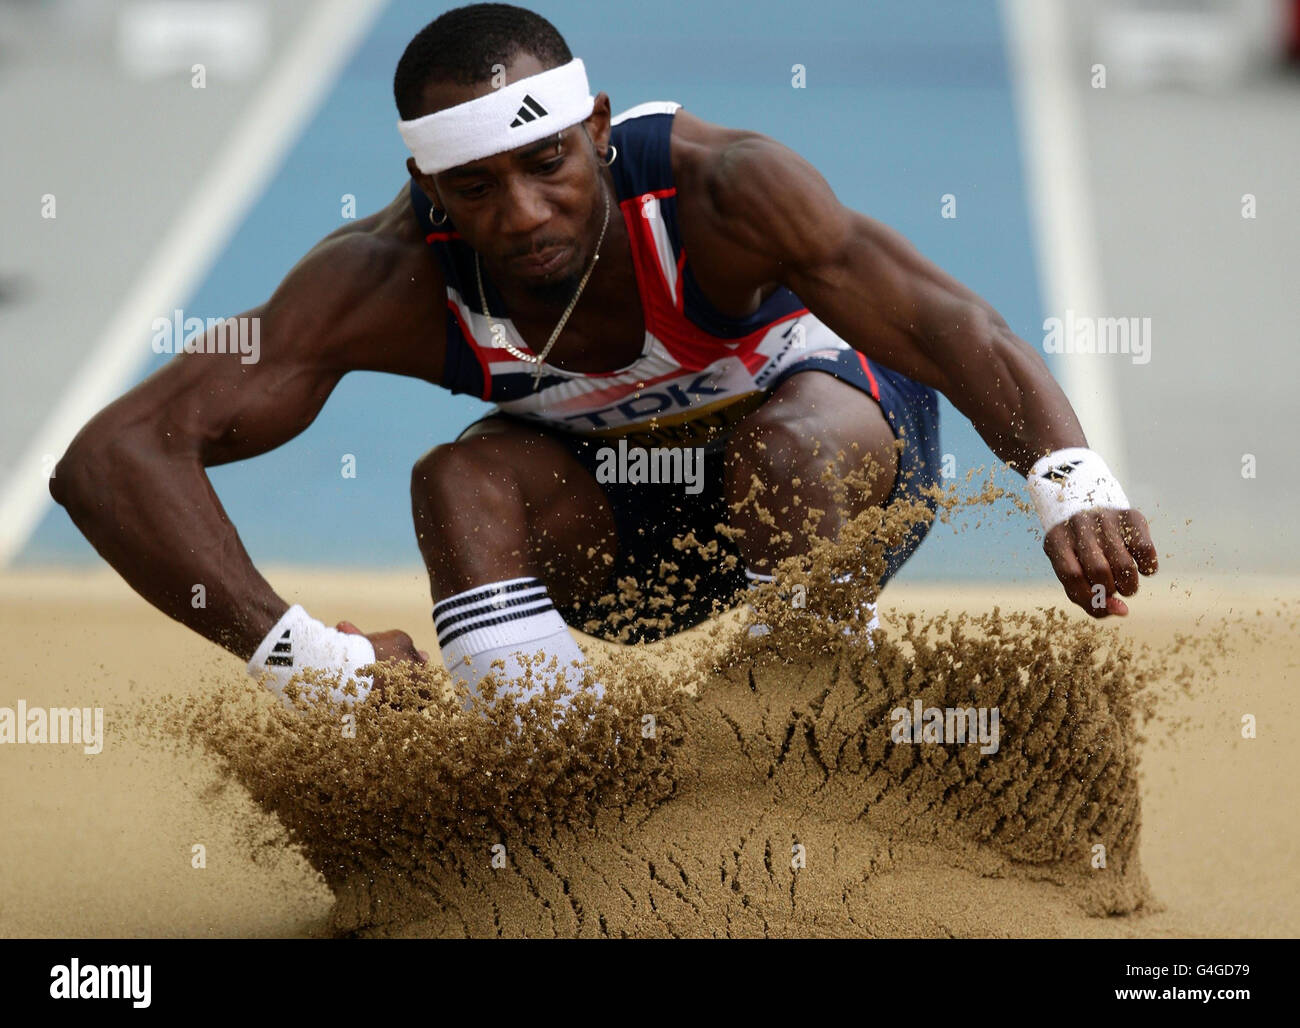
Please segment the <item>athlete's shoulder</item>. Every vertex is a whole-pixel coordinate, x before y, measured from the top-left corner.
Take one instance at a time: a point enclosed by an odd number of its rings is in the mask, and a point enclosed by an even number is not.
[[[712,180],[724,165],[729,148],[745,141],[766,138],[757,133],[728,128],[699,118],[674,101],[652,101],[635,105],[611,119],[611,136],[621,153],[627,152],[627,159],[621,168],[615,167],[616,179],[622,173],[627,180],[624,185],[639,189],[673,185],[679,201],[689,208],[712,188]]]
[[[691,200],[712,201],[720,190],[725,190],[738,156],[760,153],[769,145],[778,146],[772,139],[755,131],[731,128],[706,121],[683,109],[678,111],[673,121],[671,141],[671,157],[674,179],[678,186],[679,198],[689,204]]]
[[[672,137],[672,160],[681,230],[698,280],[702,271],[720,281],[732,280],[757,289],[782,281],[783,268],[800,259],[809,250],[817,251],[833,234],[827,232],[828,219],[835,219],[837,204],[825,181],[811,164],[784,144],[760,132],[712,124],[683,110],[675,116]]]
[[[404,187],[390,203],[369,216],[351,221],[322,239],[304,260],[314,263],[317,273],[313,276],[330,295],[325,301],[331,305],[362,305],[374,310],[374,317],[384,317],[389,313],[402,318],[401,308],[420,298],[441,303],[446,291],[442,271],[431,255],[413,210],[409,190]]]
[[[627,109],[612,119],[611,125],[625,135],[636,132],[643,123],[649,125],[655,116],[670,116],[669,145],[671,168],[680,198],[699,193],[710,195],[757,173],[780,170],[797,165],[805,169],[812,167],[784,144],[760,132],[728,127],[707,121],[689,112],[679,103],[668,101],[650,101]]]
[[[788,146],[760,132],[725,128],[680,113],[674,126],[673,164],[680,186],[679,195],[723,219],[766,232],[775,224],[822,223],[812,215],[825,215],[834,205],[834,196],[824,178],[810,162]],[[783,210],[789,217],[772,218],[772,211]]]
[[[413,212],[408,189],[404,187],[389,204],[369,216],[348,222],[322,239],[297,264],[270,302],[292,305],[316,330],[321,351],[333,351],[348,366],[369,367],[426,377],[429,347],[439,350],[445,292],[443,273],[430,253]]]
[[[425,239],[418,225],[408,188],[403,187],[389,204],[367,217],[350,221],[321,240],[309,255],[328,258],[321,263],[329,265],[335,273],[332,277],[350,281],[349,291],[369,290],[384,279],[408,273],[427,278],[428,274],[438,275],[437,263],[429,259]]]

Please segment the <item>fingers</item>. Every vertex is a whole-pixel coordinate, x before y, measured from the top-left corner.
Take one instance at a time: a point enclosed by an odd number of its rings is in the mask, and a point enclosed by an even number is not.
[[[1054,527],[1044,539],[1044,548],[1068,597],[1091,616],[1099,619],[1114,614],[1123,616],[1128,608],[1115,595],[1115,587],[1109,564],[1096,532],[1085,526],[1079,531],[1075,526],[1077,518]]]
[[[1130,596],[1135,594],[1139,587],[1139,577],[1138,568],[1125,542],[1123,535],[1123,528],[1117,511],[1107,510],[1101,512],[1100,525],[1101,546],[1109,565],[1116,588],[1121,595]]]
[[[1110,561],[1103,545],[1101,522],[1094,511],[1075,516],[1068,522],[1074,541],[1074,551],[1089,586],[1089,611],[1099,618],[1108,614],[1107,599],[1117,591]]]
[[[405,660],[421,664],[429,664],[430,657],[427,651],[417,649],[410,635],[401,630],[390,630],[371,634],[366,636],[375,648],[377,662],[393,659]],[[337,623],[336,627],[338,631],[350,634],[366,635],[350,621],[343,620]]]
[[[422,664],[428,663],[428,654],[416,648],[413,639],[406,633],[399,630],[393,630],[400,643],[400,655],[403,659]]]
[[[1095,618],[1128,614],[1128,608],[1120,596],[1132,596],[1138,591],[1141,575],[1154,574],[1158,566],[1156,550],[1145,517],[1138,511],[1099,510],[1083,512],[1051,530],[1044,539],[1044,548],[1069,598]]]
[[[1156,548],[1151,538],[1148,523],[1144,516],[1136,509],[1120,512],[1120,520],[1122,537],[1129,552],[1136,561],[1137,566],[1143,575],[1153,575],[1158,569],[1158,561]]]
[[[390,630],[376,633],[370,637],[375,646],[377,660],[397,659],[426,665],[429,661],[428,653],[416,649],[414,642],[406,632],[399,630]]]
[[[1056,574],[1070,600],[1096,617],[1106,616],[1104,609],[1099,611],[1091,605],[1093,595],[1090,582],[1075,554],[1074,541],[1066,523],[1050,529],[1044,541],[1044,548]]]

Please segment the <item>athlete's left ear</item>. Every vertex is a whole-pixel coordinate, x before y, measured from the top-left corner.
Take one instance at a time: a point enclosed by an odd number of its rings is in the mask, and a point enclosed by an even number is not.
[[[406,163],[408,172],[416,181],[435,208],[441,208],[441,204],[433,176],[421,172],[415,163],[414,157],[408,157]]]
[[[435,186],[433,176],[423,173],[416,164],[414,157],[408,157],[405,162],[409,174],[423,189],[433,202],[437,203]]]
[[[598,160],[607,160],[610,136],[611,110],[609,96],[604,92],[599,92],[595,98],[592,114],[582,123],[593,145]]]

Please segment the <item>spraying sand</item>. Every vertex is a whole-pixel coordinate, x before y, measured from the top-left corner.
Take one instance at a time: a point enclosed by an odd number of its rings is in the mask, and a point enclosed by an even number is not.
[[[1131,914],[1152,902],[1139,862],[1138,718],[1150,682],[1167,676],[1091,625],[1080,626],[1058,612],[907,619],[896,632],[865,637],[854,608],[878,593],[871,579],[837,584],[833,575],[851,559],[879,572],[885,546],[931,513],[924,504],[901,504],[887,511],[870,510],[806,555],[781,562],[779,581],[754,601],[771,634],[705,633],[674,677],[654,673],[630,649],[595,672],[606,692],[603,703],[584,688],[556,729],[558,689],[519,708],[509,695],[472,701],[442,671],[413,675],[392,668],[386,701],[369,700],[354,713],[305,701],[300,712],[270,711],[254,687],[222,700],[199,701],[182,719],[194,739],[215,752],[260,806],[275,814],[336,894],[330,928],[343,933],[518,936],[1015,934],[1025,906],[979,902],[971,882],[994,880],[1007,891],[1051,883],[1057,901],[1089,915]],[[934,895],[912,905],[889,897],[897,877],[925,876]],[[618,622],[633,626],[638,608],[624,607]],[[804,588],[800,607],[786,600],[795,584]]]
[[[61,750],[0,748],[15,795],[0,808],[12,830],[0,849],[11,874],[0,907],[3,934],[353,934],[435,936],[652,936],[1286,934],[1300,925],[1296,902],[1278,897],[1297,838],[1293,824],[1270,815],[1287,790],[1266,802],[1296,758],[1271,740],[1240,740],[1238,706],[1272,724],[1287,711],[1286,665],[1275,641],[1295,629],[1290,601],[1245,612],[1180,596],[1154,630],[1101,624],[1032,603],[1009,613],[966,595],[966,611],[927,612],[884,595],[885,630],[844,637],[871,583],[835,584],[831,573],[900,526],[867,518],[807,560],[788,563],[754,603],[772,634],[750,639],[743,610],[654,646],[612,647],[588,640],[604,701],[579,684],[568,716],[557,718],[558,689],[520,708],[507,695],[485,697],[467,711],[443,670],[395,676],[387,693],[349,710],[316,704],[289,712],[201,642],[171,629],[109,577],[95,587],[15,579],[5,596],[6,624],[22,625],[33,670],[9,657],[8,681],[27,683],[30,703],[92,688],[110,699],[106,752],[78,761]],[[335,587],[336,604],[397,624],[419,582],[407,575],[397,587],[354,578]],[[1143,869],[1153,797],[1157,810],[1154,890]],[[944,711],[971,711],[966,740],[945,738]],[[58,642],[74,619],[91,642],[74,652]],[[1221,688],[1228,668],[1256,670],[1232,691]],[[806,585],[807,607],[788,603],[791,585]],[[161,639],[141,660],[141,639]]]

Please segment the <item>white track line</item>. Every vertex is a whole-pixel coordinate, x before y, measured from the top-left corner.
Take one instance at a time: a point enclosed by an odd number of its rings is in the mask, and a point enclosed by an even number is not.
[[[8,484],[0,493],[0,568],[5,567],[22,548],[50,503],[45,461],[60,456],[86,421],[127,387],[147,356],[151,321],[182,305],[199,283],[283,161],[335,79],[383,7],[386,0],[324,0],[276,63],[266,84],[240,119],[232,137],[214,149],[216,160],[192,192],[193,204],[187,204],[81,365],[81,371],[47,417],[17,463]]]
[[[1080,143],[1085,128],[1077,92],[1085,85],[1069,45],[1063,0],[1001,0],[1009,47],[1033,224],[1041,262],[1046,315],[1064,318],[1067,309],[1094,317],[1106,316],[1084,153]],[[1060,355],[1060,381],[1076,412],[1093,449],[1101,453],[1120,482],[1126,480],[1126,444],[1110,364],[1119,355]]]

